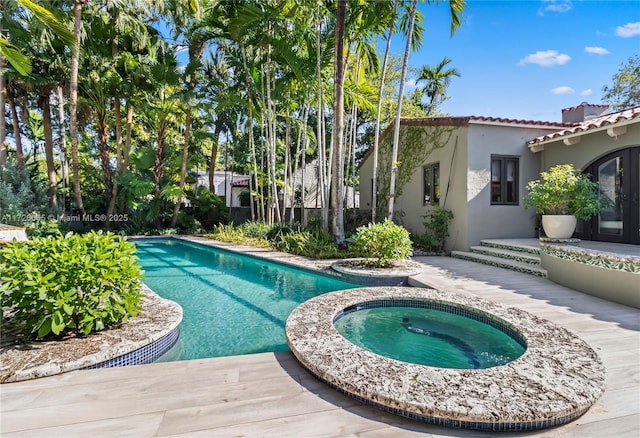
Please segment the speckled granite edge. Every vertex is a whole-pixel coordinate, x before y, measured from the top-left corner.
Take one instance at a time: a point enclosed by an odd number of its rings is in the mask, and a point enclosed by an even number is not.
[[[291,313],[286,324],[287,341],[293,353],[306,368],[322,380],[352,396],[417,419],[447,419],[437,424],[450,425],[471,424],[473,428],[494,430],[531,430],[565,423],[582,414],[599,399],[605,388],[605,369],[600,358],[586,343],[567,330],[519,309],[511,308],[475,297],[421,288],[380,287],[355,289],[322,295],[302,304]],[[377,355],[359,347],[342,337],[333,326],[333,319],[346,307],[367,301],[394,297],[436,300],[477,309],[500,318],[518,330],[527,342],[527,349],[521,357],[503,366],[477,370],[443,369],[402,362]]]
[[[162,338],[176,329],[182,320],[182,308],[175,302],[162,298],[144,284],[142,288],[143,300],[143,309],[138,316],[129,320],[120,326],[85,337],[71,337],[62,341],[32,342],[28,345],[4,346],[0,350],[0,384],[54,375],[95,365],[133,352]]]
[[[629,255],[614,254],[602,251],[574,246],[545,244],[541,247],[541,251],[552,256],[563,259],[579,263],[602,267],[609,269],[635,273],[640,273],[640,257]]]
[[[408,260],[404,260],[393,266],[386,268],[364,267],[357,266],[358,262],[365,259],[346,259],[332,263],[331,268],[341,275],[341,277],[347,281],[366,286],[398,286],[408,284],[408,278],[421,273],[421,264]]]

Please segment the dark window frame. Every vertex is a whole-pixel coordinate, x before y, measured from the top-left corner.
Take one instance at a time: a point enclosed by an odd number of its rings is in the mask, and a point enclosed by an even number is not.
[[[423,189],[422,206],[439,205],[439,201],[440,199],[438,195],[440,184],[440,169],[439,162],[433,162],[435,163],[430,163],[423,166],[422,183],[423,181]],[[429,170],[429,174],[430,180],[428,185],[427,183],[427,170]],[[428,189],[429,193],[426,193]]]
[[[520,204],[520,184],[519,180],[520,174],[520,157],[511,155],[491,155],[490,172],[490,205],[514,205],[516,206]],[[513,199],[509,199],[508,174],[508,162],[515,162],[515,173],[513,181],[515,185]],[[500,174],[497,179],[494,176],[494,162],[499,162]],[[499,199],[494,201],[494,195],[496,186],[499,190]]]

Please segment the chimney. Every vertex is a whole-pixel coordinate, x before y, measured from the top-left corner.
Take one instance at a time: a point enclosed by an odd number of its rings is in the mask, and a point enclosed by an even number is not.
[[[586,102],[582,102],[579,106],[562,109],[562,123],[580,123],[604,115],[608,109],[610,105],[594,104],[590,104]]]

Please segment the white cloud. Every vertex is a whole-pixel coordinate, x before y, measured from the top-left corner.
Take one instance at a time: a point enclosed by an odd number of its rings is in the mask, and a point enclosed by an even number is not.
[[[552,93],[558,95],[565,95],[574,94],[575,90],[570,87],[566,86],[560,86],[562,87],[558,87],[551,90]]]
[[[634,22],[632,23],[628,23],[623,26],[616,27],[616,35],[625,38],[632,37],[640,34],[640,22]]]
[[[571,10],[573,7],[571,0],[542,0],[543,5],[538,11],[538,15],[543,16],[545,12],[565,13]]]
[[[545,67],[549,67],[557,65],[561,65],[565,64],[571,60],[571,57],[565,54],[561,54],[555,50],[549,50],[545,51],[538,51],[532,54],[526,56],[526,57],[519,61],[518,65],[535,64]]]
[[[595,46],[586,46],[584,50],[589,54],[602,55],[610,54],[610,52],[606,49],[601,47]]]
[[[579,93],[583,96],[589,96],[593,94],[593,90],[591,89],[587,89],[580,92],[582,93]]]

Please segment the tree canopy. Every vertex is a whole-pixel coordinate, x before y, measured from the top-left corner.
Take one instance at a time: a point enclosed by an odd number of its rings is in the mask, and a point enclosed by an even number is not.
[[[214,173],[223,171],[251,177],[247,189],[252,219],[278,224],[295,219],[307,224],[306,207],[318,207],[325,229],[330,216],[341,222],[347,192],[356,188],[358,158],[372,145],[375,129],[385,129],[401,107],[403,115],[431,115],[435,106],[445,98],[449,78],[456,75],[455,69],[444,70],[448,59],[432,77],[409,70],[405,79],[398,56],[392,56],[381,82],[383,68],[375,45],[392,32],[406,32],[409,10],[392,1],[341,0],[334,2],[279,0],[204,1],[106,0],[65,0],[61,1],[5,0],[0,19],[0,73],[2,120],[0,127],[0,194],[11,191],[13,198],[0,197],[1,222],[23,224],[26,213],[18,215],[12,205],[21,180],[47,194],[46,205],[26,204],[42,218],[81,217],[84,226],[115,228],[130,232],[147,228],[205,229],[228,218],[223,202],[215,193]],[[398,91],[408,78],[421,79],[425,88],[398,100]],[[412,47],[422,44],[423,16],[416,14]],[[464,1],[451,1],[453,25],[459,18]],[[344,224],[331,227],[338,239],[344,238]],[[422,102],[425,93],[431,104]],[[375,123],[379,110],[380,126]]]

